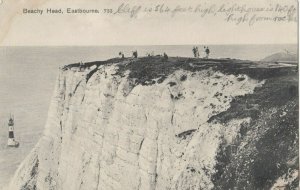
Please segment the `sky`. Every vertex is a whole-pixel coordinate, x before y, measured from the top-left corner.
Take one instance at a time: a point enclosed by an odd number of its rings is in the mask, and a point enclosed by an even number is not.
[[[175,45],[198,44],[280,44],[297,43],[297,22],[293,21],[273,22],[275,21],[258,21],[251,25],[249,20],[264,19],[260,17],[270,17],[270,18],[287,16],[289,11],[298,6],[296,0],[226,0],[226,4],[220,0],[143,0],[66,0],[62,1],[56,0],[2,0],[0,6],[0,46],[90,46],[113,45]],[[255,8],[259,7],[268,8],[273,7],[274,11],[251,12],[246,15],[248,20],[243,23],[236,24],[237,20],[242,18],[246,13],[234,12],[211,14],[201,17],[201,14],[189,13],[183,13],[179,11],[172,17],[170,12],[166,13],[147,13],[143,12],[145,8],[151,8],[162,4],[169,7],[172,12],[176,7],[185,8],[191,6],[193,11],[200,5],[200,8],[208,8],[212,6],[214,10],[219,10],[223,3],[227,9],[233,6],[245,6],[248,8]],[[66,8],[98,9],[100,14],[66,14]],[[135,18],[131,18],[129,14],[121,13],[117,11],[122,4],[127,5],[131,11],[133,7],[137,8],[141,5],[141,10]],[[36,14],[23,14],[23,9],[41,9],[45,11],[42,15]],[[62,9],[65,14],[44,14],[47,8],[58,9]],[[104,9],[113,9],[113,13],[103,13]],[[278,6],[282,8],[275,11]],[[228,17],[232,14],[228,23]],[[297,11],[293,16],[296,18]]]

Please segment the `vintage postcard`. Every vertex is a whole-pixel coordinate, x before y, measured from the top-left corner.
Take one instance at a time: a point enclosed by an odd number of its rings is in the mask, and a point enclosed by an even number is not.
[[[0,0],[0,189],[7,190],[269,190],[299,190],[299,113],[298,36],[298,2],[293,0],[65,0]]]

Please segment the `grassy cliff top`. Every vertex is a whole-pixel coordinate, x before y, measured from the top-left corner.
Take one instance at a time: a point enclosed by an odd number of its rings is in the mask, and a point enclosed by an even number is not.
[[[124,72],[128,70],[130,71],[129,77],[136,79],[137,84],[147,85],[152,84],[156,81],[152,80],[159,78],[158,82],[162,82],[167,76],[171,74],[175,71],[181,69],[193,72],[199,71],[211,68],[212,70],[219,71],[225,74],[245,74],[254,79],[260,80],[292,74],[293,75],[297,73],[297,67],[292,67],[288,65],[281,65],[276,63],[264,62],[257,62],[245,60],[233,59],[207,59],[197,58],[175,57],[169,57],[167,61],[161,56],[150,56],[152,57],[129,58],[115,58],[103,61],[98,61],[85,63],[83,67],[91,67],[95,65],[97,66],[109,64],[117,64],[119,68],[118,74],[123,76]],[[76,63],[74,64],[67,65],[62,69],[69,69],[75,67],[80,67],[80,63]],[[90,76],[96,71],[91,72]]]

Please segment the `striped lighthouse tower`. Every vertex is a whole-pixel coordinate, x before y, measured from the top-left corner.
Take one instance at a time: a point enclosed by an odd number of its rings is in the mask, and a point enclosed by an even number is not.
[[[8,123],[8,139],[7,146],[12,147],[17,147],[19,146],[19,142],[15,141],[14,134],[14,119],[11,115]]]

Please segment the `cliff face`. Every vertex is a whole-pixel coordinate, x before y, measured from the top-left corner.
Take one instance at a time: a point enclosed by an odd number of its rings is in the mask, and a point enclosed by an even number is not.
[[[293,168],[298,166],[297,157],[297,131],[297,124],[292,123],[291,135],[295,132],[296,136],[291,137],[291,142],[287,145],[290,149],[286,154],[287,160],[281,160],[277,162],[275,154],[274,164],[285,164],[290,161],[289,173],[286,172],[288,168],[278,168],[271,177],[267,175],[262,177],[271,178],[256,185],[255,180],[248,180],[255,174],[246,174],[240,177],[235,176],[240,182],[231,181],[230,175],[237,175],[239,168],[249,171],[254,167],[248,160],[256,160],[260,148],[256,143],[261,138],[271,141],[272,137],[260,137],[268,134],[268,130],[276,125],[269,125],[262,130],[258,122],[266,122],[264,118],[271,121],[274,114],[288,116],[292,113],[272,111],[273,115],[268,115],[268,111],[261,111],[260,102],[251,102],[258,107],[236,108],[240,105],[246,106],[245,99],[251,100],[251,94],[256,93],[258,89],[263,89],[269,79],[254,77],[244,72],[236,73],[236,71],[230,73],[219,65],[217,70],[209,64],[227,64],[225,63],[208,63],[199,64],[185,61],[185,66],[171,65],[166,64],[158,68],[150,67],[140,73],[133,69],[142,66],[143,62],[126,60],[116,62],[112,60],[104,63],[91,63],[81,73],[77,65],[71,65],[62,69],[58,78],[48,114],[48,118],[43,137],[18,169],[10,185],[10,189],[129,189],[221,189],[227,187],[270,187],[281,179],[283,184],[288,185],[294,182],[299,173]],[[263,141],[261,146],[269,152]],[[296,155],[290,155],[290,151],[296,151]],[[281,105],[287,107],[287,101]],[[287,139],[281,139],[284,145]],[[298,103],[293,102],[292,108]],[[163,69],[164,75],[159,74]]]

